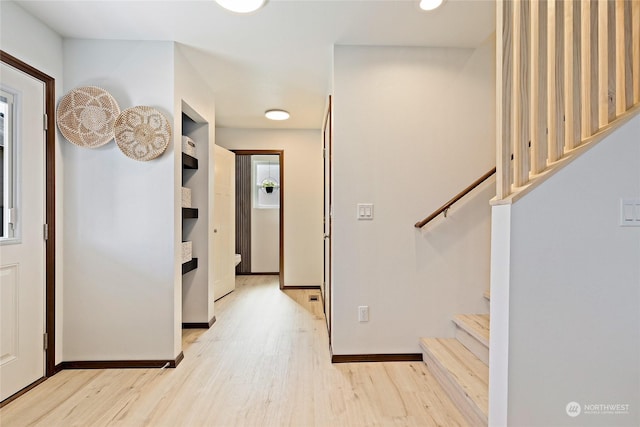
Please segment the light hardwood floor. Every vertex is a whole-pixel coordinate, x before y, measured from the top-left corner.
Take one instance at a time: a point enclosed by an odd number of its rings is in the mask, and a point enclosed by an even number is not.
[[[216,303],[216,322],[210,330],[185,330],[183,337],[184,361],[175,369],[73,370],[62,371],[0,410],[0,423],[3,427],[16,426],[297,426],[457,426],[466,425],[460,414],[422,362],[331,364],[325,323],[321,302],[308,302],[308,296],[320,292],[312,290],[278,290],[278,276],[245,276],[237,279],[237,290]]]

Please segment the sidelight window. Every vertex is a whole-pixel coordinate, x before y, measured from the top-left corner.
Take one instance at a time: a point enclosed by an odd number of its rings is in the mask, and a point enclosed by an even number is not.
[[[0,89],[0,188],[1,192],[0,197],[0,221],[2,228],[0,237],[2,240],[9,239],[16,237],[16,211],[15,207],[16,187],[15,162],[16,158],[15,147],[15,134],[14,130],[15,120],[14,95]]]

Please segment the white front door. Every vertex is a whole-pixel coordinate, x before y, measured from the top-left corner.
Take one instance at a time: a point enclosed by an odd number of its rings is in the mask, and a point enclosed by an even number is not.
[[[44,376],[45,362],[44,340],[45,320],[45,244],[43,230],[45,219],[45,137],[44,124],[45,90],[44,83],[5,64],[1,64],[0,73],[2,137],[2,234],[0,238],[0,400],[6,399]]]
[[[214,146],[214,211],[213,218],[214,224],[213,237],[213,293],[216,300],[235,290],[235,153],[218,146]]]

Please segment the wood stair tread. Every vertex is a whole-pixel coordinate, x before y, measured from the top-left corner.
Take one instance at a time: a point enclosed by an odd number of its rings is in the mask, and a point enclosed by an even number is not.
[[[481,343],[488,348],[489,347],[490,327],[490,318],[489,314],[462,314],[454,316],[453,322],[471,335]]]
[[[489,302],[490,300],[490,290],[488,290],[483,293],[484,298],[488,300]]]
[[[430,366],[430,362],[434,364],[434,368],[442,371],[454,389],[453,393],[459,393],[461,397],[486,425],[488,417],[488,390],[489,368],[457,340],[452,338],[422,338],[420,343],[426,357],[425,362]],[[454,401],[461,400],[451,396]],[[449,389],[443,384],[450,394]]]

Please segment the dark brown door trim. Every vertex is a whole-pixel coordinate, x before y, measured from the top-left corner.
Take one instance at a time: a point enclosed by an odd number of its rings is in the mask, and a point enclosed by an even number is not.
[[[331,278],[332,266],[332,240],[333,227],[331,213],[331,206],[333,202],[332,195],[332,155],[333,121],[333,98],[329,94],[328,101],[327,110],[323,124],[323,214],[323,277],[324,285],[323,306],[326,319],[330,348],[331,344],[332,317],[331,312],[332,284]]]
[[[238,155],[279,155],[280,173],[280,192],[279,227],[279,285],[280,289],[285,289],[284,278],[284,201],[284,185],[285,179],[284,168],[285,170],[284,161],[284,150],[271,150],[258,149],[254,150],[229,150]]]
[[[45,275],[46,279],[45,290],[46,295],[45,312],[47,340],[47,347],[45,353],[45,376],[49,377],[55,374],[55,234],[55,150],[56,131],[55,122],[55,79],[5,52],[0,49],[0,61],[41,81],[45,84],[45,109],[47,116],[47,125],[45,154],[46,162],[46,183],[45,187],[46,195],[46,222],[48,226],[48,234],[46,242],[46,270]]]

